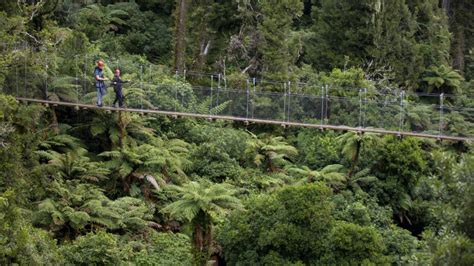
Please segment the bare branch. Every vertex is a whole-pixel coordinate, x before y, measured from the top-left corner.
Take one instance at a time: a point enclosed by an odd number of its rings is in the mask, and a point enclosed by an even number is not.
[[[24,9],[23,7],[27,6],[26,0],[17,0],[17,5],[19,9],[22,13],[26,13],[31,12],[30,14],[26,14],[24,15],[29,17],[29,21],[32,21],[40,12],[41,8],[46,4],[46,0],[40,0],[34,4],[33,5],[29,5],[30,8]],[[28,11],[28,9],[31,9],[31,11]]]
[[[27,32],[20,32],[23,34],[29,37],[34,40],[37,44],[39,44],[43,45],[43,43],[39,41],[36,37],[32,35]]]

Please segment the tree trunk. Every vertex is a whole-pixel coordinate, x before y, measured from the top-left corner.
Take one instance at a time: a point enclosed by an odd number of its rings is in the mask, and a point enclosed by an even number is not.
[[[445,11],[448,16],[449,18],[450,16],[450,12],[451,0],[442,0],[442,7]]]
[[[185,43],[186,32],[187,4],[187,0],[176,0],[176,14],[175,37],[174,61],[175,69],[180,72],[184,70],[185,65],[185,55],[186,41]]]
[[[473,18],[471,8],[472,10],[472,4],[468,4],[470,1],[458,0],[460,1],[442,0],[442,7],[445,11],[449,19],[449,29],[453,37],[451,43],[451,56],[452,60],[451,65],[453,68],[458,70],[463,74],[465,70],[465,56],[468,51],[469,47],[469,34],[468,29],[472,26],[472,22]]]
[[[124,145],[125,133],[125,127],[121,111],[119,111],[118,117],[117,124],[119,128],[119,145],[120,149],[122,149]]]
[[[455,28],[454,36],[455,40],[453,50],[454,48],[452,67],[458,70],[462,73],[464,73],[465,62],[464,61],[465,41],[464,26],[462,25],[457,25],[456,30]]]
[[[274,165],[270,159],[268,160],[267,169],[270,171],[268,172],[274,173],[278,171],[279,169],[276,165],[275,167],[275,163]]]
[[[193,243],[194,249],[198,252],[202,252],[203,246],[203,229],[200,223],[198,223],[194,226],[193,237]]]
[[[211,41],[204,38],[203,38],[200,43],[199,51],[196,59],[196,63],[194,65],[193,70],[196,71],[202,71],[205,65],[207,60],[207,56],[209,52],[211,44]]]
[[[211,217],[207,214],[201,210],[197,215],[193,222],[194,226],[193,233],[193,239],[194,259],[196,264],[201,265],[206,265],[210,255],[210,248],[212,241],[212,230]]]
[[[361,141],[357,141],[356,148],[356,150],[352,158],[351,168],[348,174],[348,177],[351,178],[355,170],[356,164],[357,166],[360,151],[362,142]]]
[[[51,106],[52,118],[51,127],[54,133],[58,134],[59,132],[59,128],[58,121],[56,113],[55,108],[54,106]]]

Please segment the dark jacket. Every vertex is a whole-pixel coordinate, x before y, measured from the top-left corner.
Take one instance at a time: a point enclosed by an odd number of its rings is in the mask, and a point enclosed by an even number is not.
[[[122,89],[122,84],[127,83],[127,81],[123,81],[119,76],[114,75],[114,78],[113,78],[111,83],[114,88],[114,90],[115,92],[123,90]]]

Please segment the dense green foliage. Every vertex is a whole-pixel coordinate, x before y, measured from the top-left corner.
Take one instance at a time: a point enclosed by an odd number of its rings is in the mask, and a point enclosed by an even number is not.
[[[210,260],[235,265],[474,265],[474,148],[471,143],[408,138],[351,132],[335,132],[169,117],[97,110],[75,110],[68,107],[20,104],[11,95],[23,90],[26,96],[73,102],[94,100],[95,92],[91,82],[95,59],[106,59],[105,75],[110,78],[114,67],[121,67],[124,79],[133,81],[123,87],[127,103],[151,108],[217,114],[233,103],[230,97],[209,109],[212,99],[201,99],[191,84],[208,85],[209,81],[194,76],[185,80],[174,76],[175,70],[226,73],[228,86],[238,90],[245,87],[249,77],[309,83],[300,92],[318,94],[323,84],[331,84],[335,97],[358,96],[353,89],[366,88],[368,97],[399,92],[444,93],[450,109],[443,124],[433,118],[436,110],[416,103],[438,104],[423,96],[407,98],[403,115],[405,130],[434,130],[437,125],[458,135],[473,136],[472,100],[474,67],[473,1],[334,0],[230,1],[151,0],[119,1],[116,0],[0,1],[0,247],[0,265],[204,265]],[[354,122],[359,118],[339,107],[355,103],[332,100],[330,118],[332,123]],[[380,120],[379,109],[368,106],[365,121]],[[272,99],[261,97],[261,105],[270,114]],[[281,91],[287,88],[269,83],[263,90]],[[385,118],[396,125],[401,119],[389,112]],[[292,105],[295,115],[311,102]],[[108,105],[113,101],[110,90],[104,100]]]

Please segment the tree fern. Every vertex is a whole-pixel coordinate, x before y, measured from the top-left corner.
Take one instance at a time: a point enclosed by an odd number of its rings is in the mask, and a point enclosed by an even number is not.
[[[102,163],[96,162],[91,162],[90,159],[81,152],[74,152],[60,153],[53,151],[35,151],[39,156],[48,160],[45,170],[57,178],[72,179],[81,179],[91,181],[98,181],[105,178],[109,172]]]
[[[126,230],[139,230],[148,224],[147,220],[152,218],[150,211],[142,200],[128,197],[111,200],[105,196],[101,190],[94,186],[86,184],[82,184],[75,181],[56,181],[52,184],[50,197],[40,202],[38,206],[38,210],[34,213],[34,220],[36,224],[46,226],[55,232],[63,232],[67,229],[75,235],[81,233],[87,225],[99,226],[111,230],[121,229]]]
[[[359,160],[359,156],[362,149],[365,144],[378,144],[379,140],[378,134],[374,133],[366,133],[362,134],[355,132],[350,131],[338,137],[337,140],[341,143],[342,147],[342,154],[351,161],[351,166],[348,173],[349,179],[353,174],[354,172]]]
[[[231,186],[225,183],[217,184],[206,182],[190,182],[180,187],[181,186],[169,185],[167,188],[176,193],[179,199],[176,201],[167,205],[162,211],[171,215],[173,218],[184,221],[191,222],[193,229],[193,246],[195,250],[196,261],[200,261],[201,254],[205,259],[209,256],[211,241],[212,243],[212,224],[215,219],[233,209],[241,209],[242,206],[238,198],[235,197],[236,190]]]
[[[212,115],[217,115],[222,113],[232,102],[231,100],[228,100],[216,106],[211,108],[210,113]]]
[[[246,143],[247,145],[245,153],[253,159],[253,163],[258,166],[263,165],[261,164],[266,163],[267,169],[271,172],[279,170],[280,167],[288,162],[288,159],[298,154],[297,149],[286,142],[283,137],[274,137],[264,134],[257,136],[249,132],[251,139]]]
[[[344,166],[337,164],[329,165],[320,170],[312,170],[306,166],[298,167],[289,167],[288,170],[291,173],[293,173],[299,176],[303,176],[304,177],[297,181],[295,184],[299,185],[310,182],[318,181],[322,181],[329,185],[333,187],[341,187],[345,183],[346,179],[345,174],[343,174]]]
[[[155,189],[158,188],[157,181],[165,180],[179,183],[186,180],[185,170],[190,167],[191,163],[187,158],[189,152],[188,148],[189,144],[181,140],[172,140],[166,141],[159,138],[152,138],[151,144],[145,144],[102,153],[99,155],[110,159],[105,163],[109,169],[119,174],[121,179],[124,180],[127,178],[139,179],[148,181]]]
[[[78,91],[80,88],[78,81],[73,77],[65,75],[60,76],[56,76],[49,84],[48,91],[47,90],[49,100],[57,101],[74,102],[78,101]]]

